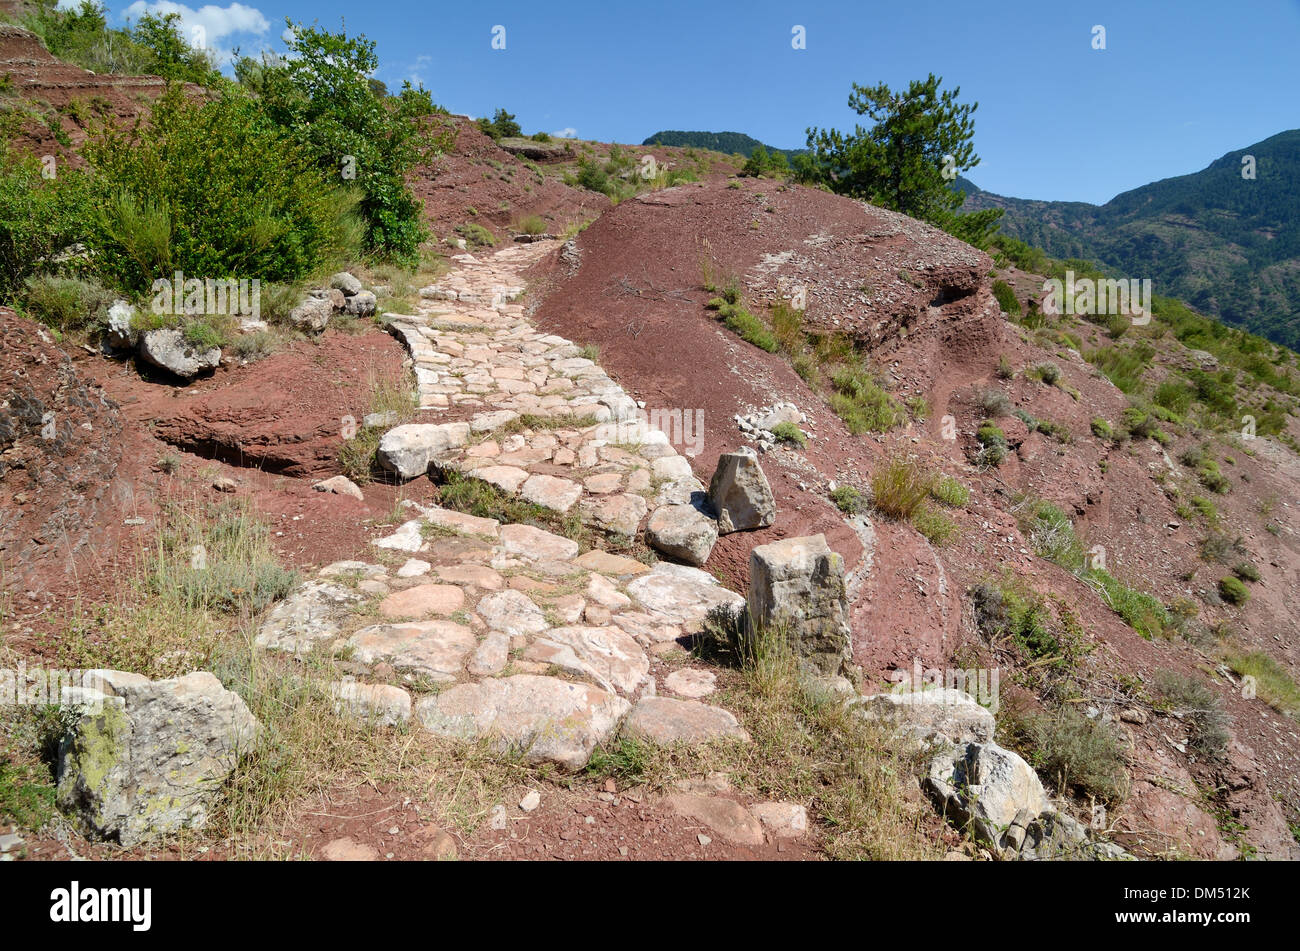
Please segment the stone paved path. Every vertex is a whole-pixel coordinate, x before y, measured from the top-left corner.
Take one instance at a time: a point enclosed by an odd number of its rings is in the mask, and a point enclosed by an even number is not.
[[[407,521],[372,542],[374,558],[329,565],[270,612],[256,640],[260,648],[300,655],[329,652],[352,677],[332,687],[338,710],[388,723],[409,722],[439,734],[467,738],[488,736],[503,747],[520,748],[527,759],[579,770],[599,743],[611,741],[620,731],[659,742],[749,739],[730,713],[700,700],[712,691],[712,675],[690,667],[677,639],[699,630],[714,609],[739,610],[745,601],[700,569],[662,561],[651,565],[599,547],[581,553],[578,542],[528,525],[507,524],[406,500]],[[662,433],[639,422],[635,402],[569,340],[537,332],[516,300],[522,290],[521,271],[555,246],[551,242],[505,249],[486,260],[457,254],[453,273],[423,292],[418,315],[391,315],[393,330],[410,350],[424,421],[390,430],[381,441],[381,458],[409,478],[434,468],[451,468],[557,512],[573,513],[609,535],[632,536],[656,508],[684,503],[703,488]],[[671,670],[651,660],[679,651]]]
[[[506,492],[561,513],[577,512],[584,521],[605,532],[634,537],[651,512],[662,505],[684,503],[705,489],[662,431],[642,422],[636,402],[575,344],[563,338],[538,332],[524,316],[524,306],[514,302],[523,291],[520,273],[554,248],[555,241],[506,248],[484,262],[464,253],[452,258],[458,268],[441,282],[422,291],[423,302],[416,316],[392,315],[392,329],[412,354],[422,410],[430,422],[390,433],[380,455],[416,448],[413,470],[421,470],[418,449],[428,445],[438,464],[481,479]],[[529,428],[527,422],[551,421]]]

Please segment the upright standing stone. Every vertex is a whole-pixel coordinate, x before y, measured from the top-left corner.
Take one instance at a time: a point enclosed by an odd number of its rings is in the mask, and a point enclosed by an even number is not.
[[[783,627],[802,663],[822,677],[848,674],[852,649],[842,557],[830,550],[822,533],[814,536],[788,539],[756,547],[751,552],[748,606],[751,622],[766,627]]]
[[[767,527],[773,524],[776,512],[775,500],[770,486],[753,451],[746,447],[735,452],[722,454],[708,490],[708,499],[718,517],[718,534],[723,535],[733,532]]]

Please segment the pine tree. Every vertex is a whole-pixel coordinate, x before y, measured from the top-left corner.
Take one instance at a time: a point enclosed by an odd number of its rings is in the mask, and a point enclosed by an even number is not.
[[[934,223],[973,243],[985,244],[998,216],[997,210],[962,216],[954,214],[964,201],[964,193],[950,187],[957,175],[979,163],[973,147],[974,125],[972,117],[979,105],[959,103],[960,87],[941,91],[942,79],[931,73],[926,80],[911,80],[905,94],[893,91],[884,83],[869,88],[854,83],[848,106],[874,122],[870,130],[857,125],[852,133],[809,128],[807,142],[812,154],[797,170],[802,180],[822,183],[834,191]]]

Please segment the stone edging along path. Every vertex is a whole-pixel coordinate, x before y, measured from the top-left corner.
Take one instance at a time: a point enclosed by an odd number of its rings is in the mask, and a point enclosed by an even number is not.
[[[413,720],[436,734],[466,738],[485,737],[522,751],[526,760],[582,769],[596,746],[622,733],[660,742],[749,738],[730,712],[699,700],[713,691],[713,674],[700,666],[680,668],[658,680],[651,658],[680,648],[678,638],[699,630],[709,613],[720,607],[738,612],[745,601],[699,568],[662,561],[652,566],[599,547],[580,554],[578,542],[528,525],[508,524],[406,500],[410,518],[389,535],[371,541],[376,548],[409,556],[399,568],[359,560],[329,564],[271,611],[255,639],[259,648],[301,655],[319,649],[333,652],[354,676],[331,686],[340,710],[391,724]],[[405,479],[448,467],[559,513],[575,514],[598,531],[634,537],[649,514],[666,507],[686,508],[703,487],[663,433],[640,420],[636,403],[572,342],[536,331],[517,302],[523,270],[554,248],[554,241],[507,248],[483,261],[464,253],[452,258],[457,269],[423,292],[417,315],[387,315],[391,330],[410,350],[422,410],[437,414],[438,422],[394,427],[381,439],[380,460]],[[548,417],[556,426],[527,429],[519,417]]]

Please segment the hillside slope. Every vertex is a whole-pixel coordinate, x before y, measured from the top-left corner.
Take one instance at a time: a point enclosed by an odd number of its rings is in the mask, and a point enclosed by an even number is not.
[[[1195,308],[1294,349],[1300,347],[1300,187],[1300,130],[1291,130],[1225,155],[1198,172],[1159,181],[1121,194],[1100,207],[1086,203],[1023,200],[987,193],[962,178],[956,184],[968,193],[964,209],[1003,208],[1002,230],[1057,257],[1092,259],[1128,277],[1153,279],[1156,293],[1183,299]],[[1243,178],[1243,156],[1254,156],[1256,178]]]

